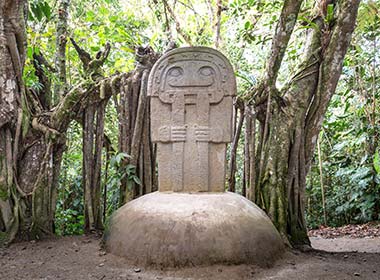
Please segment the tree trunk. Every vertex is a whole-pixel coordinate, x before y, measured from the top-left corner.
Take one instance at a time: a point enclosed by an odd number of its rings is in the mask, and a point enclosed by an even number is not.
[[[359,4],[360,0],[346,1],[330,1],[335,7],[335,16],[334,23],[326,22],[323,16],[327,11],[320,11],[313,21],[318,28],[309,29],[308,45],[306,49],[306,55],[297,72],[280,92],[275,88],[275,84],[285,51],[295,24],[301,1],[285,1],[284,5],[274,38],[265,76],[254,92],[254,104],[257,117],[261,124],[256,166],[256,175],[255,190],[250,190],[251,198],[262,208],[266,211],[285,240],[293,245],[310,245],[304,215],[304,194],[306,182],[306,175],[309,169],[316,142],[329,101],[335,90],[341,72],[343,60],[351,39],[351,35],[354,29]]]
[[[25,28],[26,1],[19,0],[17,1],[2,1],[0,9],[0,103],[0,223],[0,243],[7,243],[16,237],[23,238],[40,238],[44,235],[52,232],[55,206],[56,192],[55,185],[58,179],[60,163],[64,147],[64,136],[49,128],[46,124],[47,117],[41,115],[39,109],[31,104],[44,104],[39,100],[33,97],[25,89],[22,79],[26,45]]]
[[[50,82],[40,65],[47,63],[41,55],[34,55],[35,61],[36,75],[43,85],[42,90],[26,89],[22,80],[22,74],[25,61],[26,40],[25,33],[25,16],[27,12],[27,2],[23,0],[7,0],[1,2],[0,7],[0,177],[0,244],[6,244],[15,239],[37,239],[53,233],[58,181],[62,157],[65,148],[66,132],[71,121],[77,118],[88,104],[87,100],[91,97],[94,103],[104,100],[108,100],[111,95],[111,80],[115,85],[120,80],[120,76],[104,78],[96,72],[102,66],[109,53],[109,44],[99,57],[92,60],[88,54],[81,58],[87,68],[93,73],[92,80],[80,83],[69,90],[54,109],[50,109]],[[96,145],[101,144],[101,126],[96,137]],[[99,93],[100,84],[103,84],[103,91],[107,94],[101,97]],[[95,169],[94,173],[98,181],[100,169]],[[75,44],[79,54],[83,55],[80,48]],[[95,154],[96,162],[99,162],[99,155]],[[99,121],[102,116],[98,114]]]
[[[229,175],[228,182],[229,184],[228,189],[231,193],[236,191],[235,183],[236,185],[236,170],[237,150],[244,120],[244,107],[241,105],[238,106],[237,103],[235,106],[239,109],[235,111],[237,113],[239,110],[239,118],[238,123],[235,130],[234,137],[231,147],[230,157],[229,170]]]

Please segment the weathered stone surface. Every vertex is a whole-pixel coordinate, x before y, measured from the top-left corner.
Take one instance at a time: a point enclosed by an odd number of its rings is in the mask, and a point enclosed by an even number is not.
[[[138,264],[153,265],[160,265],[165,267],[215,264],[219,263],[236,264],[246,263],[264,266],[270,265],[280,256],[284,249],[282,239],[265,213],[254,204],[240,195],[232,193],[199,193],[195,194],[156,192],[141,197],[127,204],[117,211],[111,220],[110,229],[106,242],[107,250]]]
[[[253,203],[239,195],[225,192],[226,146],[232,139],[232,98],[236,91],[235,77],[231,66],[225,57],[215,50],[198,47],[176,49],[166,54],[155,64],[149,77],[148,93],[151,98],[151,132],[152,140],[157,143],[157,152],[159,183],[159,192],[146,195],[130,202],[116,211],[110,222],[109,232],[106,236],[106,247],[109,252],[126,258],[140,265],[160,265],[165,267],[215,264],[219,263],[236,264],[244,263],[264,266],[269,265],[280,256],[284,248],[280,235],[264,212]]]
[[[148,94],[151,98],[151,129],[152,141],[157,143],[157,156],[159,175],[159,191],[194,192],[202,191],[219,192],[225,189],[226,146],[232,139],[232,98],[236,92],[236,84],[233,70],[227,59],[218,51],[203,47],[195,47],[193,48],[180,48],[172,51],[163,56],[155,65],[150,73],[148,87]]]

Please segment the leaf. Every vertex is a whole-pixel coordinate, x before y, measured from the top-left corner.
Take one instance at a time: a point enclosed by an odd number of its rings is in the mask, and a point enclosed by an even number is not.
[[[373,160],[373,162],[374,168],[377,174],[380,175],[380,150],[378,150],[375,154]]]
[[[360,163],[360,165],[363,165],[366,161],[368,157],[366,154],[361,158]]]
[[[159,37],[159,34],[160,33],[156,32],[150,37],[149,41],[149,45],[153,46]],[[127,49],[129,49],[128,51],[132,53],[134,53],[134,50],[130,48]]]
[[[39,55],[40,53],[40,48],[36,46],[32,48],[34,49],[33,50],[35,54]]]
[[[246,21],[244,27],[246,30],[250,28],[251,24],[250,21]]]
[[[124,152],[119,154],[121,155],[125,158],[127,158],[131,159],[133,157],[128,154]]]
[[[312,21],[309,19],[305,17],[302,17],[301,15],[300,20],[304,21],[309,25],[301,26],[300,29],[309,29],[311,28],[317,31],[321,31],[320,30],[317,24]]]
[[[31,9],[35,18],[39,21],[41,21],[43,15],[41,7],[39,3],[32,3],[31,5]]]
[[[329,4],[327,7],[326,16],[325,20],[327,23],[331,23],[334,18],[334,4]]]
[[[119,153],[111,159],[110,164],[115,167],[116,166],[120,166],[121,162],[125,159],[127,158],[131,158],[131,156],[126,153]]]
[[[377,174],[374,179],[374,181],[378,186],[380,192],[380,174]]]
[[[358,138],[356,139],[355,144],[359,144],[358,145],[366,142],[367,138],[365,134],[363,134]]]
[[[35,19],[31,10],[31,7],[28,11],[28,20],[35,21]]]
[[[86,20],[90,22],[94,20],[95,18],[95,13],[92,11],[87,11],[86,14]]]
[[[113,15],[109,17],[110,22],[114,23],[115,21],[116,23],[119,18],[118,16],[114,15]]]
[[[235,73],[236,77],[238,77],[244,80],[250,84],[251,85],[257,84],[256,83],[256,77],[253,75],[244,71],[240,70]]]
[[[135,174],[136,170],[136,167],[134,165],[130,164],[128,164],[125,168],[127,174],[130,175]]]
[[[41,6],[41,10],[42,10],[44,14],[48,21],[49,19],[50,21],[51,15],[51,9],[48,3],[46,1],[44,2],[39,6]]]
[[[334,144],[333,150],[337,151],[341,150],[346,147],[347,143],[348,145],[347,141],[343,141],[339,143],[335,145]]]
[[[99,51],[100,49],[100,47],[98,46],[91,46],[90,49],[95,52]]]
[[[30,59],[34,58],[33,57],[33,48],[29,46],[27,48],[27,57]]]
[[[110,159],[110,163],[111,167],[115,167],[116,165],[116,159],[117,158],[113,157]]]
[[[136,184],[141,185],[141,181],[137,176],[133,176],[132,178]]]

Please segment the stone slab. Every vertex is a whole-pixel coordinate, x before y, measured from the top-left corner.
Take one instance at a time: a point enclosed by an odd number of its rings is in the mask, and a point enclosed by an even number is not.
[[[232,141],[232,121],[233,97],[236,93],[236,82],[233,68],[225,56],[218,51],[207,47],[186,47],[173,50],[163,55],[155,64],[149,76],[148,89],[151,103],[151,137],[153,142],[157,143],[158,185],[159,191],[192,192],[214,192],[218,191],[223,192],[225,187],[226,153],[227,144]]]

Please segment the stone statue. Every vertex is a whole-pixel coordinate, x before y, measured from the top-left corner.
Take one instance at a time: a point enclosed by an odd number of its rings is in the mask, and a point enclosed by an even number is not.
[[[159,191],[144,195],[127,203],[116,211],[110,219],[109,228],[105,235],[106,250],[138,265],[155,265],[169,267],[220,264],[253,264],[265,267],[273,263],[284,251],[282,239],[274,226],[264,212],[252,202],[238,194],[225,191],[226,146],[232,139],[232,125],[233,97],[236,91],[236,84],[232,67],[226,58],[216,50],[202,47],[174,49],[162,56],[156,63],[150,73],[148,87],[151,105],[151,138],[157,145]]]
[[[225,188],[225,175],[226,149],[227,143],[232,142],[232,99],[236,92],[236,84],[232,67],[226,58],[218,51],[204,47],[177,49],[162,57],[155,65],[150,73],[148,87],[148,94],[151,98],[151,133],[152,141],[157,143],[157,152],[159,187],[159,191],[192,192],[223,192]]]

